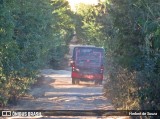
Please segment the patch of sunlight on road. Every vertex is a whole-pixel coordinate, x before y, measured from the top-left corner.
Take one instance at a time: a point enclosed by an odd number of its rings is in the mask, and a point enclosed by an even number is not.
[[[102,91],[102,86],[88,85],[73,85],[70,80],[65,83],[63,81],[63,84],[59,84],[59,82],[57,83],[55,82],[53,86],[55,87],[53,88],[59,89],[63,88],[68,89],[74,88],[76,90],[77,89],[81,90],[81,89],[85,88],[89,90],[97,90],[97,89]],[[70,82],[69,83],[69,81],[70,81]]]
[[[40,70],[40,72],[43,76],[48,77],[54,78],[57,77],[66,77],[64,78],[70,77],[71,79],[71,71],[63,70],[56,70],[50,69],[46,69],[44,70]]]
[[[102,93],[94,93],[96,92],[92,93],[88,93],[78,92],[75,93],[71,92],[57,92],[59,93],[55,92],[45,92],[44,96],[65,96],[63,95],[68,96],[78,96],[76,95],[81,96],[87,96],[98,95],[102,95]]]

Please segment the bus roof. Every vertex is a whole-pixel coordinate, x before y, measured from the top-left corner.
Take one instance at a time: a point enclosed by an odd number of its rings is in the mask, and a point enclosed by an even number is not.
[[[90,48],[101,49],[105,49],[101,47],[89,46],[76,46],[75,48],[74,46],[74,50],[76,48]]]

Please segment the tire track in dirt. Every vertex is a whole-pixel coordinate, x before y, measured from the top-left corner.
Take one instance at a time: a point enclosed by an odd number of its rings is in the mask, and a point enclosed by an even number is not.
[[[114,108],[106,97],[103,96],[103,94],[102,90],[103,90],[102,86],[95,86],[94,83],[90,82],[80,82],[80,85],[72,85],[70,74],[72,72],[65,70],[58,70],[46,69],[41,71],[42,78],[40,79],[39,79],[38,83],[31,88],[29,92],[29,96],[27,97],[22,97],[19,101],[17,105],[15,106],[10,107],[10,109],[17,110],[69,110],[113,110]],[[45,119],[51,118],[58,119],[95,119],[124,119],[124,117],[116,117],[112,116],[108,117],[95,117],[89,116],[91,117],[81,116],[53,116],[50,116],[46,117],[35,117],[38,119],[38,118]],[[10,117],[10,119],[12,118],[14,117]],[[16,117],[19,118],[21,117]]]

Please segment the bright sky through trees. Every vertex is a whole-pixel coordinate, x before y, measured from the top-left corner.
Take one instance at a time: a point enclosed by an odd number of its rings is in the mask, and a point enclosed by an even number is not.
[[[100,0],[68,0],[68,1],[70,5],[72,10],[75,11],[76,10],[75,6],[80,3],[91,4],[98,4],[98,1]]]

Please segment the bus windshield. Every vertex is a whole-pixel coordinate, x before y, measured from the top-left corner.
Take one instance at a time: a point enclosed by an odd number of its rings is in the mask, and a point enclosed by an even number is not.
[[[75,51],[75,61],[77,65],[82,66],[87,66],[85,65],[89,66],[87,65],[94,66],[100,66],[102,63],[103,53],[102,49],[94,48],[76,48]]]

